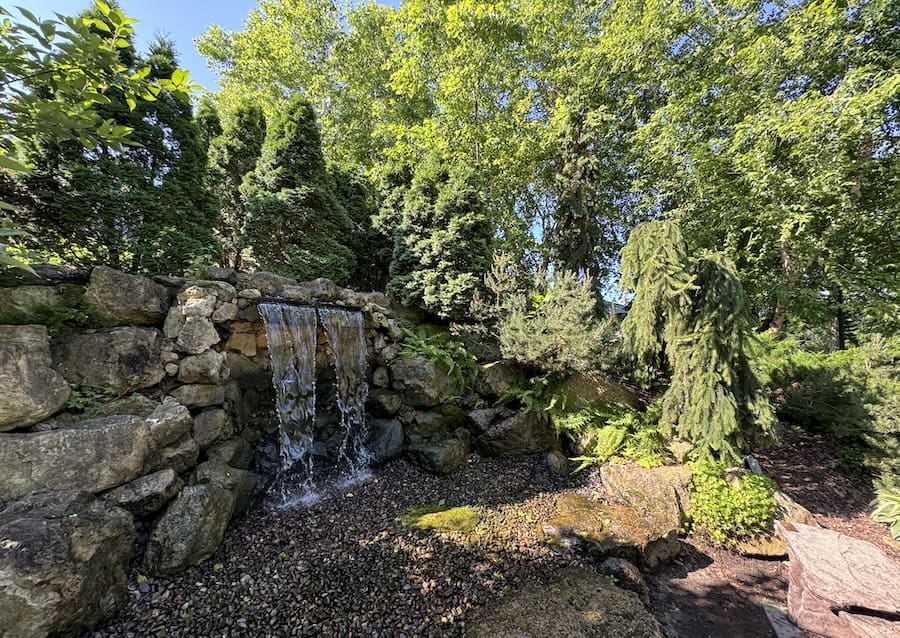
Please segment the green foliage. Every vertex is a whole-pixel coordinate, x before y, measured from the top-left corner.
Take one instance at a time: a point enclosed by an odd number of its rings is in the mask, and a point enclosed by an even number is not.
[[[120,397],[120,393],[110,386],[101,386],[97,387],[89,386],[73,386],[70,395],[66,405],[67,408],[77,410],[89,415],[98,408]]]
[[[889,525],[891,536],[896,540],[900,540],[900,487],[893,485],[886,481],[876,481],[876,498],[873,504],[876,508],[871,517],[877,522]]]
[[[584,453],[572,460],[580,462],[576,472],[593,465],[605,463],[617,457],[635,462],[644,467],[656,467],[671,461],[671,455],[666,448],[666,442],[658,426],[660,411],[657,405],[652,405],[647,411],[640,413],[622,407],[606,404],[598,404],[582,410],[569,412],[559,409],[552,411],[551,415],[555,427],[560,434],[566,434]]]
[[[253,171],[259,158],[266,133],[266,121],[261,108],[255,100],[246,97],[236,107],[231,118],[217,135],[210,139],[209,148],[210,178],[213,190],[219,199],[220,213],[216,230],[222,244],[223,254],[222,265],[241,268],[247,243],[246,232],[247,206],[241,191],[248,174]]]
[[[92,149],[101,143],[120,151],[132,132],[131,128],[101,114],[99,107],[117,98],[122,99],[133,109],[137,99],[155,100],[164,90],[184,98],[194,86],[185,70],[174,69],[169,77],[149,78],[148,68],[129,69],[119,62],[130,44],[135,20],[103,2],[96,2],[92,13],[78,17],[57,15],[56,19],[41,20],[25,9],[19,8],[19,18],[1,6],[0,13],[4,20],[0,35],[0,169],[12,174],[27,173],[32,169],[19,146],[36,138],[58,142],[75,139],[86,149]],[[0,242],[0,268],[10,266],[28,269],[20,246],[13,248],[9,240]],[[18,212],[12,204],[22,204],[21,196],[5,178],[0,185],[3,194],[0,209]],[[30,241],[33,236],[14,226],[7,219],[0,219],[0,237]]]
[[[506,255],[498,255],[490,271],[485,277],[486,296],[476,296],[471,305],[471,313],[481,323],[474,329],[497,339],[504,357],[546,373],[558,373],[596,369],[611,352],[615,318],[598,319],[596,291],[589,276],[580,280],[571,272],[561,271],[551,276],[546,273],[538,273],[531,289],[524,291],[518,287],[519,275]]]
[[[481,278],[489,265],[492,245],[492,228],[485,213],[476,174],[470,167],[450,164],[436,157],[432,157],[416,166],[408,183],[401,178],[386,198],[376,222],[377,227],[393,238],[394,247],[390,265],[389,291],[405,305],[417,307],[441,319],[466,319],[470,301],[481,286]]]
[[[540,414],[546,413],[556,408],[561,399],[556,390],[556,383],[551,378],[546,377],[519,378],[497,401],[496,406],[512,406],[525,412]]]
[[[49,335],[56,336],[86,328],[99,328],[111,325],[110,320],[95,309],[78,299],[64,306],[37,304],[31,307],[27,313],[12,313],[0,315],[0,325],[27,325],[34,324],[46,326]]]
[[[93,108],[100,116],[130,131],[128,146],[100,143],[87,150],[83,140],[61,142],[54,136],[37,132],[22,143],[23,154],[37,168],[21,180],[25,192],[21,210],[12,216],[33,234],[32,247],[45,258],[77,264],[104,263],[123,270],[148,273],[181,274],[194,253],[215,250],[212,229],[216,216],[215,201],[206,187],[206,150],[189,101],[181,92],[159,91],[155,95],[131,97],[115,93]],[[140,59],[130,45],[120,51],[121,66],[155,80],[179,74],[173,42],[160,38],[152,44],[146,58]],[[37,93],[48,89],[37,77],[32,82]]]
[[[694,530],[706,534],[718,545],[735,546],[738,542],[771,532],[776,512],[776,503],[772,494],[777,487],[770,478],[741,471],[736,472],[727,470],[725,465],[707,462],[697,462],[689,464],[693,474],[691,485],[691,522]]]
[[[401,351],[401,357],[410,358],[421,356],[434,362],[443,369],[454,382],[457,393],[462,394],[472,387],[478,372],[477,360],[468,352],[463,344],[452,338],[447,332],[434,332],[429,334],[421,327],[416,330],[404,329],[405,337]]]
[[[884,338],[876,334],[857,347],[831,353],[813,353],[799,350],[792,341],[775,342],[762,359],[776,409],[780,418],[826,434],[837,443],[843,460],[852,467],[865,466],[888,473],[900,474],[900,337]]]
[[[622,252],[623,288],[634,295],[631,309],[622,324],[624,350],[632,357],[638,376],[646,380],[658,369],[671,370],[670,383],[663,396],[661,424],[667,437],[676,436],[693,444],[698,456],[734,461],[740,459],[740,450],[751,440],[768,436],[774,421],[770,405],[750,364],[749,354],[755,323],[748,301],[731,262],[718,254],[707,253],[698,259],[691,259],[677,222],[646,222],[633,232]]]
[[[314,112],[308,102],[297,95],[276,115],[267,130],[255,172],[245,180],[243,190],[248,213],[245,225],[247,241],[253,257],[262,268],[302,280],[327,277],[342,284],[348,281],[355,268],[355,256],[346,243],[352,231],[352,224],[346,210],[337,199],[332,180],[326,168]]]

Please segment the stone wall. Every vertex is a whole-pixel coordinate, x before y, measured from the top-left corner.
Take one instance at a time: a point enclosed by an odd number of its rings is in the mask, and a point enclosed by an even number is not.
[[[26,325],[0,325],[0,539],[0,610],[18,609],[14,635],[35,636],[91,625],[116,611],[125,598],[125,571],[130,560],[141,560],[144,571],[167,576],[208,559],[218,546],[230,521],[244,516],[271,476],[271,462],[277,458],[275,431],[277,427],[266,336],[257,305],[267,300],[307,305],[328,304],[363,311],[369,363],[367,415],[372,450],[376,463],[403,456],[430,472],[449,473],[461,467],[472,451],[497,456],[548,451],[558,444],[546,420],[539,415],[489,407],[512,386],[516,372],[502,363],[483,367],[474,390],[461,393],[441,367],[427,358],[401,356],[403,334],[384,294],[347,291],[324,279],[303,283],[268,273],[243,273],[212,267],[202,281],[170,277],[144,278],[98,266],[88,273],[47,266],[36,269],[39,275],[0,273],[0,323]],[[322,352],[319,375],[327,386],[330,359]],[[30,560],[31,551],[60,560]],[[83,521],[75,537],[70,519]],[[332,415],[322,409],[323,431]],[[73,590],[71,582],[91,583]]]

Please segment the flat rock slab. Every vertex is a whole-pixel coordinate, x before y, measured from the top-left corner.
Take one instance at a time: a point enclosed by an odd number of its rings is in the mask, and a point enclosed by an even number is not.
[[[502,600],[495,607],[486,609],[475,621],[467,633],[474,638],[661,638],[663,634],[657,622],[644,607],[637,595],[618,588],[610,583],[607,577],[588,570],[569,568],[549,583],[531,586]]]
[[[673,521],[644,516],[632,506],[607,505],[578,494],[563,494],[556,500],[557,516],[551,520],[543,522],[540,529],[546,542],[560,546],[581,548],[589,555],[598,559],[614,556],[636,562],[644,568],[653,569],[669,561],[680,552],[680,544],[677,538],[678,524],[677,518]]]
[[[900,567],[872,544],[829,530],[801,524],[782,524],[778,528],[786,542],[790,559],[789,576],[788,611],[791,618],[799,627],[828,637],[841,638],[859,638],[900,636]]]

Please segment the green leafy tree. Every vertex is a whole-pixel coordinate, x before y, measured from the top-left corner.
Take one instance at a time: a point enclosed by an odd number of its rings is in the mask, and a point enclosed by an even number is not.
[[[266,121],[261,107],[254,101],[248,98],[240,103],[218,135],[212,138],[209,145],[210,173],[214,191],[219,198],[220,212],[217,230],[223,248],[222,265],[238,268],[243,267],[243,254],[247,245],[246,232],[247,207],[241,191],[247,176],[253,171],[260,156],[266,133]]]
[[[93,149],[100,141],[119,150],[132,130],[100,115],[97,108],[118,97],[133,109],[139,96],[148,100],[155,99],[163,90],[185,98],[193,86],[187,73],[178,68],[166,78],[148,79],[149,67],[131,69],[122,62],[130,43],[134,21],[114,6],[97,1],[93,14],[74,17],[57,15],[56,19],[42,20],[26,9],[19,8],[19,17],[0,6],[0,15],[6,20],[0,33],[0,167],[9,173],[1,176],[3,199],[20,203],[24,196],[10,175],[26,173],[31,169],[19,146],[38,137],[55,142],[77,140],[84,148]],[[0,266],[27,266],[9,251],[7,240],[0,243]],[[27,233],[3,220],[1,237],[22,238]],[[11,203],[2,203],[3,208],[11,210]]]
[[[461,319],[466,317],[471,299],[481,286],[481,278],[489,266],[492,246],[492,227],[486,216],[474,172],[470,168],[453,165],[436,158],[431,158],[417,167],[408,186],[401,182],[382,208],[378,223],[383,230],[391,232],[394,242],[388,290],[404,304],[418,307],[442,319]]]
[[[624,348],[635,360],[638,370],[645,378],[653,366],[665,366],[671,377],[663,398],[661,424],[669,433],[694,444],[697,455],[729,461],[739,460],[741,452],[749,443],[768,435],[774,420],[772,410],[749,361],[750,342],[754,334],[755,318],[732,263],[721,255],[706,252],[698,259],[691,258],[676,222],[646,222],[634,231],[622,252],[623,288],[635,298],[622,326]]]
[[[666,86],[652,111],[637,131],[633,142],[640,151],[638,190],[646,195],[643,204],[648,211],[664,211],[681,222],[686,238],[697,248],[721,249],[734,261],[757,312],[773,327],[781,331],[790,316],[821,326],[840,308],[889,321],[897,315],[897,236],[900,220],[896,214],[899,192],[894,182],[897,166],[897,110],[900,105],[900,69],[896,63],[898,4],[889,0],[869,0],[853,4],[821,0],[761,3],[740,0],[725,3],[653,4],[627,1],[613,4],[608,13],[604,57],[611,73],[636,72],[645,87]]]
[[[153,273],[180,273],[197,256],[216,252],[211,230],[216,218],[215,200],[206,187],[206,153],[199,129],[193,119],[190,102],[180,95],[164,90],[152,99],[138,98],[131,107],[126,96],[114,96],[96,108],[100,116],[130,130],[129,145],[121,147],[100,143],[87,150],[80,141],[59,141],[53,136],[34,135],[23,146],[36,169],[22,180],[30,200],[17,218],[29,229],[43,254],[72,263],[104,263],[126,270]],[[123,59],[135,67],[146,68],[146,77],[151,80],[173,76],[177,70],[176,54],[171,41],[160,38],[151,47],[146,59],[138,59],[132,49],[123,49]]]
[[[351,220],[335,193],[333,180],[327,170],[313,107],[300,95],[291,99],[283,110],[276,115],[267,130],[255,172],[245,181],[244,190],[248,214],[245,226],[248,244],[256,261],[263,267],[285,275],[304,280],[327,276],[342,284],[348,281],[356,266],[354,253],[347,244],[353,229]]]

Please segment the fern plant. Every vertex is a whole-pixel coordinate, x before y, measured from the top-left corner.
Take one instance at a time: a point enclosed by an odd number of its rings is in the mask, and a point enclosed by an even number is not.
[[[889,527],[892,538],[896,540],[900,540],[900,487],[893,486],[886,480],[880,480],[875,482],[876,488],[876,498],[873,504],[876,508],[871,517],[877,522],[887,524]]]
[[[462,393],[472,386],[477,375],[478,367],[476,358],[468,352],[463,344],[444,333],[427,334],[421,327],[416,330],[404,329],[405,339],[400,354],[405,358],[412,358],[420,356],[433,361],[444,370],[455,383],[457,392]]]

